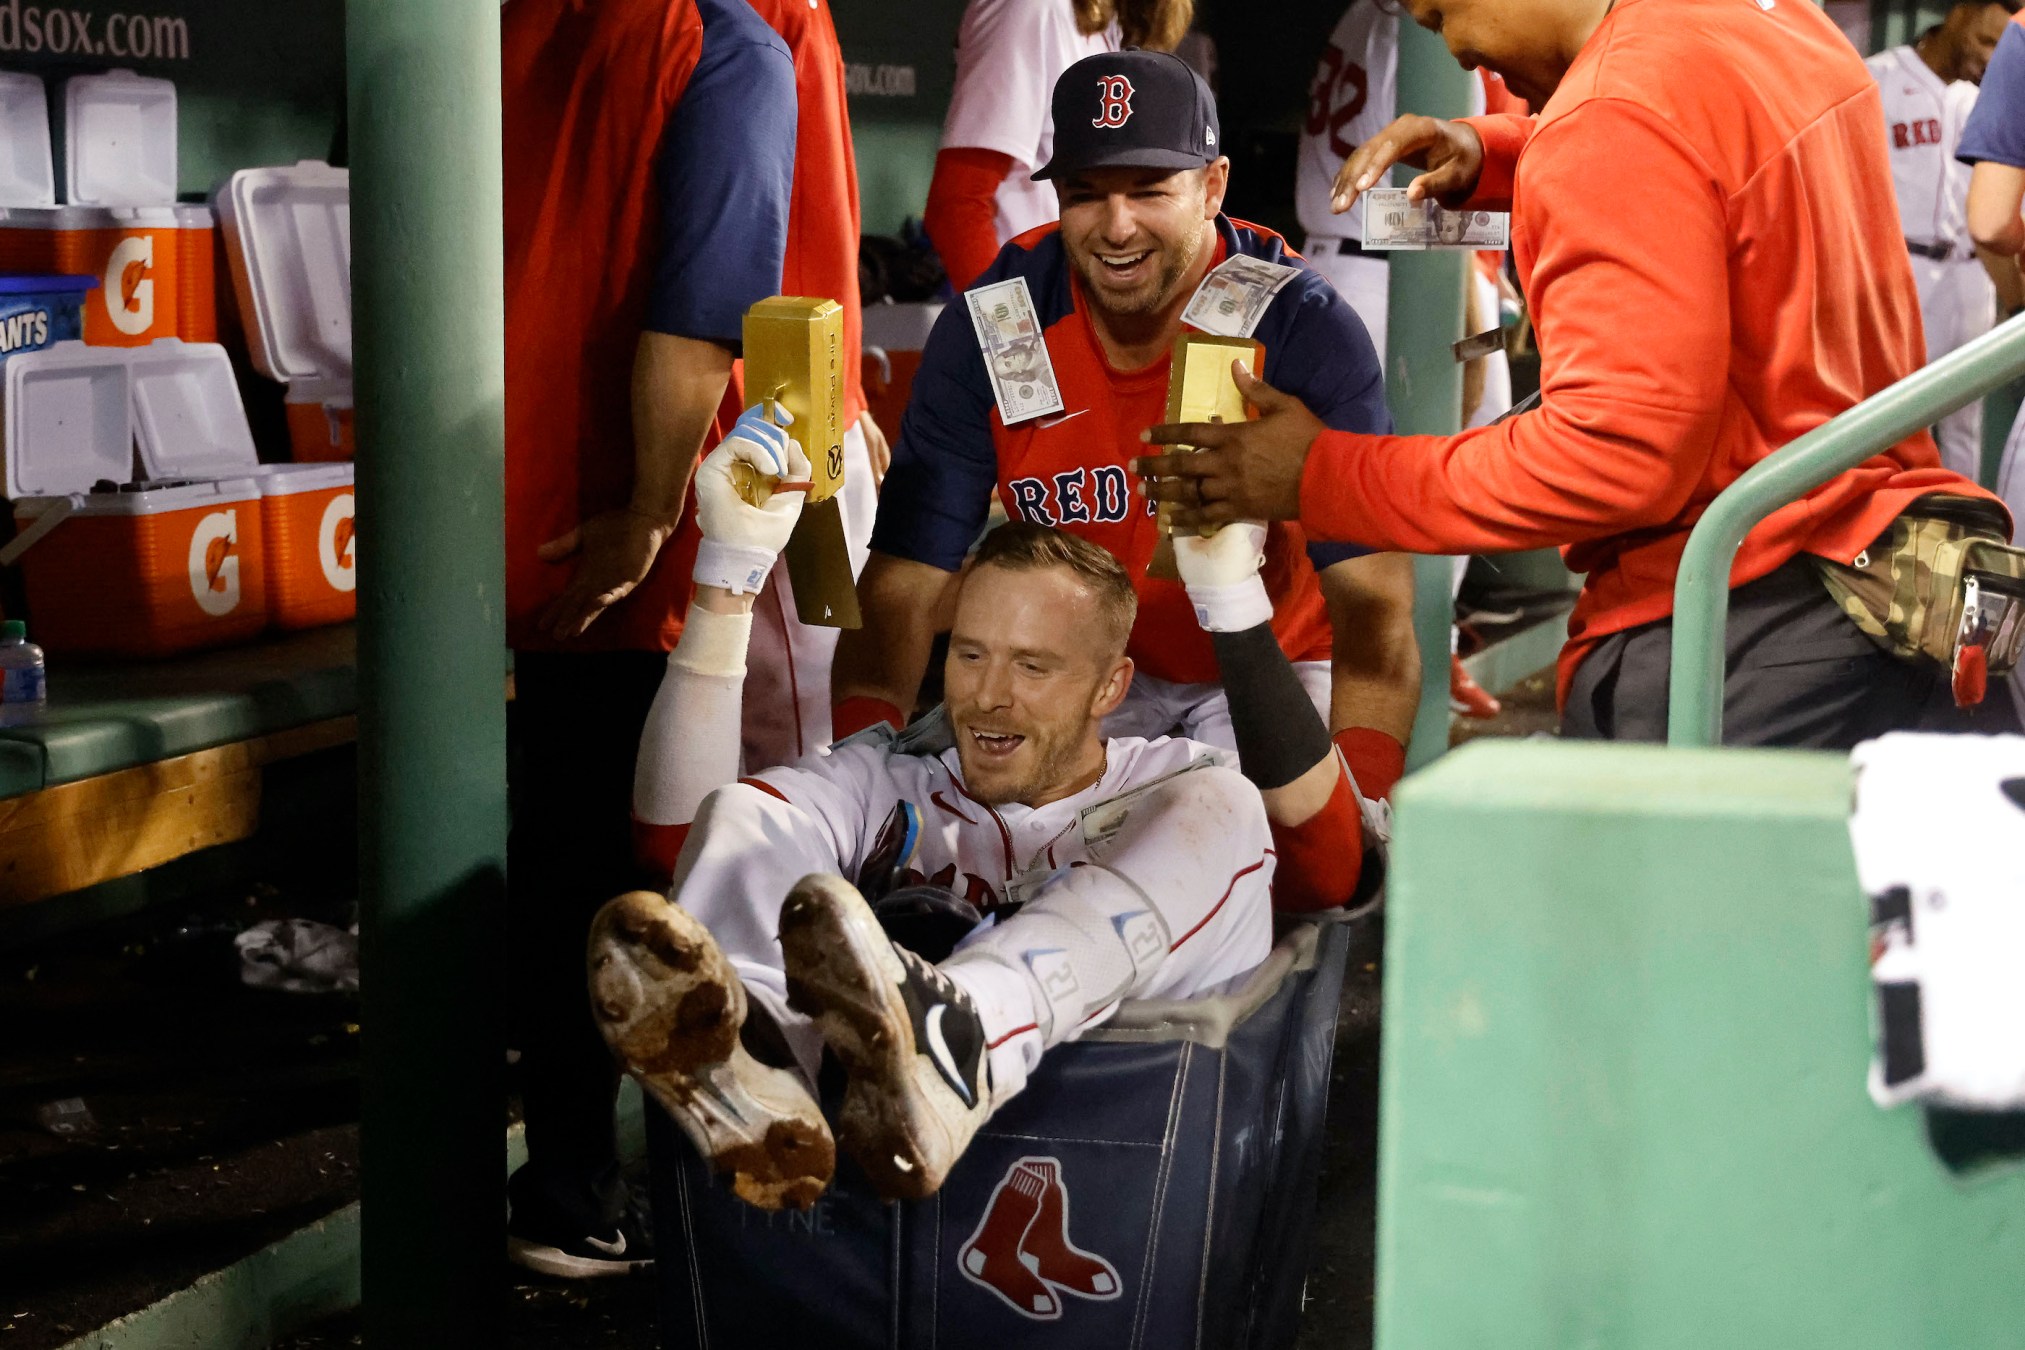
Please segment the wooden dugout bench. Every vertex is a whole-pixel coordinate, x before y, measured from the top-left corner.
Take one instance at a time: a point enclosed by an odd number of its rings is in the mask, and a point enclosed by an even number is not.
[[[32,724],[0,727],[0,910],[29,904],[143,871],[203,849],[249,838],[259,826],[263,775],[270,764],[352,742],[356,736],[357,689],[353,627],[343,625],[163,662],[97,666],[53,665],[49,708]]]

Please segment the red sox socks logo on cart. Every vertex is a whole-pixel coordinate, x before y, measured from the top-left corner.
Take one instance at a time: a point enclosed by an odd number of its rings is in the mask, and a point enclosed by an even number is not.
[[[1094,128],[1117,128],[1125,125],[1132,113],[1131,100],[1134,90],[1129,80],[1121,75],[1099,76],[1100,95],[1102,102],[1101,114],[1091,121]]]
[[[1101,1257],[1076,1247],[1068,1236],[1068,1197],[1057,1158],[1025,1156],[1013,1164],[994,1190],[977,1230],[961,1249],[959,1264],[966,1277],[994,1293],[1021,1315],[1037,1320],[1056,1320],[1062,1315],[1063,1293],[1094,1301],[1118,1298],[1123,1287],[1114,1267]]]

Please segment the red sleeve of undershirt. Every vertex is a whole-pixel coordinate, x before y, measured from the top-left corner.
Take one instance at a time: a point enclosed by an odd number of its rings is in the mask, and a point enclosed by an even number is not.
[[[1451,436],[1367,436],[1325,431],[1315,439],[1303,471],[1300,517],[1310,539],[1426,554],[1492,553],[1577,544],[1675,522],[1708,472],[1731,372],[1728,209],[1707,169],[1677,131],[1648,110],[1621,100],[1597,98],[1531,136],[1519,222],[1534,246],[1526,287],[1540,333],[1542,403],[1529,413]]]
[[[1361,816],[1349,775],[1339,775],[1335,789],[1324,808],[1299,825],[1270,824],[1277,857],[1273,888],[1274,910],[1285,913],[1305,913],[1347,905],[1353,896],[1362,871],[1363,851]]]
[[[657,825],[634,817],[632,825],[635,862],[663,891],[672,884],[676,863],[691,828],[691,822],[668,825]]]
[[[1336,732],[1333,738],[1360,792],[1367,798],[1386,799],[1405,771],[1405,748],[1402,742],[1386,733],[1371,728],[1352,727]]]
[[[959,294],[970,287],[998,254],[996,193],[1015,165],[1011,155],[973,147],[941,149],[936,158],[923,220],[928,237],[939,253],[953,291]]]

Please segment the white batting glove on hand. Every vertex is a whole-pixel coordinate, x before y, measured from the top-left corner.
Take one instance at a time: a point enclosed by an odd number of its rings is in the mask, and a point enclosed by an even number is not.
[[[1225,524],[1206,539],[1191,532],[1176,533],[1172,538],[1178,569],[1200,626],[1208,632],[1238,632],[1269,622],[1274,610],[1258,571],[1262,565],[1266,526],[1258,522],[1240,521]]]
[[[766,404],[747,409],[724,440],[701,462],[696,477],[697,517],[702,536],[692,576],[698,584],[714,586],[736,593],[755,593],[761,588],[797,522],[811,477],[811,466],[799,443],[768,418]],[[781,483],[758,507],[751,504],[737,490],[733,465],[745,464],[763,478]],[[785,424],[793,420],[783,407],[776,412]]]

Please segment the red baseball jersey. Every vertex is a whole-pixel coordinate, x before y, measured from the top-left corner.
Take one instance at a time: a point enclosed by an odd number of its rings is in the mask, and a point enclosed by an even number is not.
[[[1152,505],[1134,494],[1130,461],[1147,451],[1138,434],[1164,421],[1170,360],[1166,356],[1138,371],[1120,371],[1110,364],[1095,334],[1085,298],[1053,224],[1011,240],[977,284],[983,286],[1018,277],[1026,280],[1063,402],[1062,413],[1003,423],[966,305],[952,303],[939,318],[927,342],[881,497],[871,548],[954,572],[982,531],[994,491],[1011,517],[1061,527],[1100,544],[1121,560],[1135,580],[1140,610],[1127,652],[1147,675],[1182,683],[1217,683],[1220,678],[1213,649],[1179,583],[1146,576],[1158,537]],[[1329,285],[1270,231],[1219,215],[1213,265],[1236,252],[1299,269],[1276,295],[1253,335],[1265,348],[1264,379],[1297,395],[1332,428],[1372,432],[1390,429],[1378,358],[1360,321]],[[1298,525],[1280,524],[1269,532],[1263,576],[1275,607],[1274,630],[1290,660],[1327,659],[1331,634],[1316,569],[1368,551],[1358,547],[1309,545]]]
[[[573,574],[574,562],[543,563],[536,550],[594,515],[627,505],[635,476],[630,377],[642,332],[652,331],[738,346],[744,309],[779,290],[795,132],[795,94],[789,57],[780,39],[739,0],[512,0],[502,10],[506,344],[506,517],[508,641],[517,650],[555,648],[535,622]],[[690,589],[693,536],[688,547],[665,547],[645,580],[567,649],[668,649],[677,637]]]

